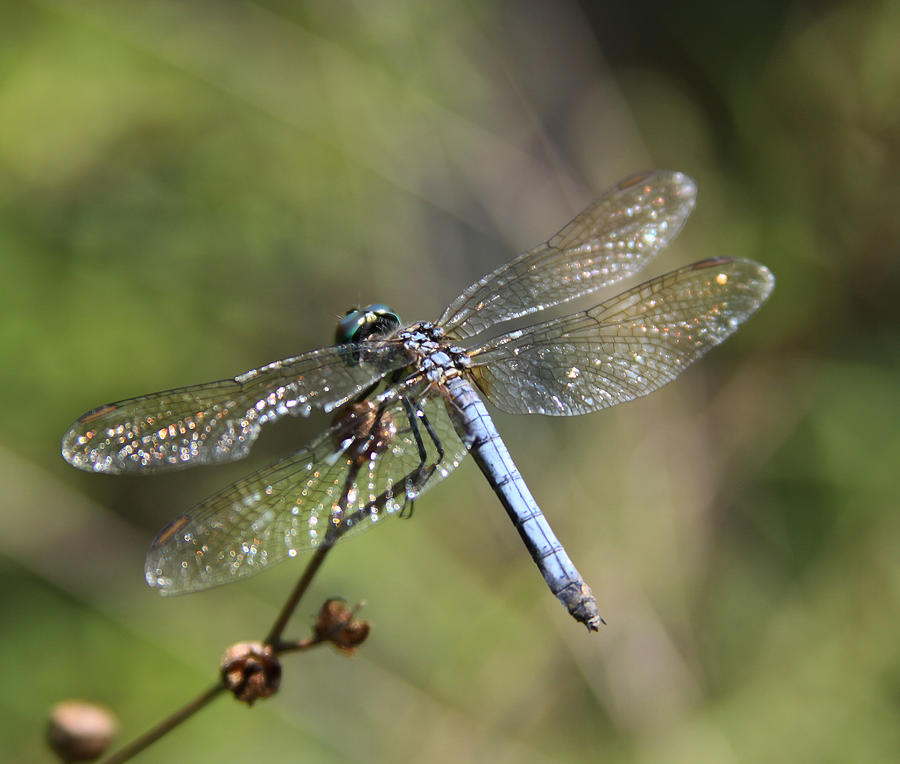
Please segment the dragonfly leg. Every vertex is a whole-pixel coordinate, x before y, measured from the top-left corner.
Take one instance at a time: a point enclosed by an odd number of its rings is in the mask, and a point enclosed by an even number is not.
[[[417,469],[421,471],[424,467],[427,457],[427,451],[417,424],[419,417],[408,397],[403,396],[402,400],[406,411],[412,433],[416,442],[420,461]],[[429,431],[430,433],[430,426],[428,426]]]
[[[419,416],[436,449],[438,458],[434,464],[427,470],[427,475],[423,469],[424,465],[420,464],[419,468],[420,474],[418,481],[419,485],[423,486],[433,473],[437,466],[443,461],[445,453],[439,437],[430,422],[424,411],[419,411]],[[412,517],[414,508],[415,500],[409,500],[408,505],[405,505],[399,516],[404,519],[408,519]]]
[[[437,463],[443,462],[445,454],[443,447],[439,438],[432,426],[426,414],[421,410],[420,415],[423,424],[426,430],[435,446],[438,456]]]
[[[421,413],[415,409],[408,397],[404,396],[402,400],[406,411],[411,431],[415,440],[419,456],[419,462],[415,469],[410,472],[405,481],[407,497],[409,504],[413,501],[418,491],[418,486],[424,484],[422,478],[426,471],[426,464],[428,456],[427,450],[418,425]],[[404,513],[407,507],[404,506]]]

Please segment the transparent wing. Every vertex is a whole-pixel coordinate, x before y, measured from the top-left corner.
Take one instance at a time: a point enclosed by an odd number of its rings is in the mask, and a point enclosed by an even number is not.
[[[301,451],[236,483],[207,499],[168,525],[155,539],[146,558],[145,575],[148,584],[164,594],[180,594],[219,585],[253,574],[300,551],[317,547],[339,531],[340,538],[366,528],[402,510],[405,504],[448,475],[466,454],[439,396],[425,396],[413,403],[415,431],[398,389],[393,388],[375,398],[342,408],[332,427]],[[416,433],[426,454],[423,459]]]
[[[410,363],[408,352],[398,343],[388,340],[324,348],[266,365],[234,378],[150,394],[102,406],[81,416],[63,436],[61,452],[68,463],[83,470],[111,473],[148,472],[242,459],[247,454],[262,425],[288,414],[307,416],[315,408],[327,412],[353,398],[389,372]]]
[[[519,414],[577,415],[616,405],[650,393],[670,381],[695,360],[733,333],[766,300],[775,283],[769,269],[751,261],[720,258],[698,262],[651,280],[589,310],[539,324],[494,339],[472,352],[473,377],[488,399],[503,411]]]
[[[515,258],[473,284],[451,303],[438,321],[450,335],[462,338],[476,334],[495,323],[523,316],[585,295],[636,273],[678,233],[694,206],[697,187],[689,177],[678,172],[656,171],[635,176],[619,184],[582,212],[549,241]]]

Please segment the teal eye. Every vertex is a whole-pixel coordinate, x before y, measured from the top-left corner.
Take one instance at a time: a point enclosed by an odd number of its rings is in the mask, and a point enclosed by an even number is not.
[[[386,305],[380,304],[374,304],[361,309],[351,309],[337,324],[335,338],[335,344],[359,343],[372,338],[376,339],[386,337],[395,331],[401,324],[400,317]]]
[[[365,312],[359,309],[354,309],[349,311],[337,324],[335,335],[335,344],[347,344],[355,341],[354,338],[357,333],[365,323]]]

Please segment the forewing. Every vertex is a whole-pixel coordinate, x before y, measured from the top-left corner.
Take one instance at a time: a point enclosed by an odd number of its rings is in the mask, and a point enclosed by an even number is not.
[[[702,261],[651,280],[589,310],[536,325],[497,338],[472,352],[473,376],[488,399],[503,411],[519,414],[577,415],[616,405],[647,394],[668,383],[697,358],[732,334],[765,301],[775,284],[770,270],[752,261],[720,258]]]
[[[423,462],[406,407],[394,388],[377,398],[344,408],[330,429],[301,451],[240,481],[201,502],[161,531],[148,552],[145,568],[146,582],[164,594],[179,594],[208,588],[253,574],[277,562],[323,544],[329,537],[329,526],[340,530],[340,537],[353,534],[402,511],[405,505],[450,473],[466,453],[440,398],[427,396],[412,404],[418,429],[426,455]],[[427,429],[426,420],[443,448],[443,458]]]
[[[72,465],[84,470],[109,473],[158,471],[208,463],[238,460],[246,456],[262,425],[288,414],[307,416],[314,408],[328,412],[355,397],[390,371],[410,363],[408,354],[399,343],[386,340],[323,348],[299,356],[278,361],[230,379],[150,394],[102,406],[81,416],[64,435],[61,447],[63,457]]]
[[[582,212],[549,241],[515,258],[473,284],[451,303],[438,321],[451,335],[462,338],[476,334],[496,323],[526,315],[585,295],[636,273],[678,233],[694,206],[697,187],[690,178],[679,172],[658,171],[639,175],[623,181]]]

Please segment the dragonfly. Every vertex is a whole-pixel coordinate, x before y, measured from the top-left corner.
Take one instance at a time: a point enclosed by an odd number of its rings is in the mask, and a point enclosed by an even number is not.
[[[145,582],[165,595],[192,592],[231,582],[409,511],[414,501],[444,478],[470,453],[505,509],[548,586],[575,619],[595,631],[602,622],[594,596],[533,498],[492,420],[484,399],[505,413],[575,416],[607,408],[654,392],[727,337],[761,306],[775,286],[768,268],[750,260],[719,257],[696,262],[647,281],[587,309],[512,329],[519,319],[586,296],[638,272],[677,235],[695,204],[696,184],[680,172],[656,171],[636,175],[611,188],[549,240],[505,263],[464,290],[436,320],[403,325],[397,313],[381,303],[350,311],[339,321],[333,345],[274,362],[228,379],[144,395],[101,406],[79,417],[62,438],[61,453],[72,466],[92,472],[150,474],[245,458],[264,425],[289,415],[306,417],[316,411],[330,416],[330,425],[308,445],[205,499],[164,527],[152,542],[145,563]]]

